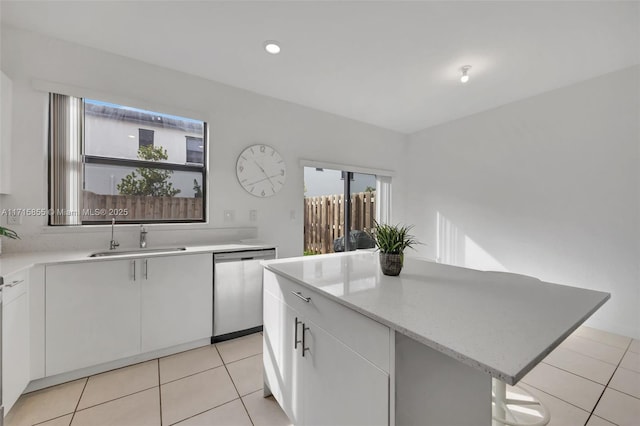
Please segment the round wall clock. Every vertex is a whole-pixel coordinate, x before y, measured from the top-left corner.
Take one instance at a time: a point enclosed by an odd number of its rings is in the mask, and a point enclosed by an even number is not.
[[[268,197],[274,195],[283,187],[286,177],[286,166],[284,161],[278,152],[273,148],[267,145],[261,144],[257,144],[248,147],[242,152],[238,158],[236,166],[236,171],[239,182],[246,191],[255,196],[260,197]]]

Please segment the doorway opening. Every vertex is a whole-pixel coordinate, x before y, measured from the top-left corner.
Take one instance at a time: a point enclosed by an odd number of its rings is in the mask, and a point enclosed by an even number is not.
[[[309,255],[348,251],[359,249],[376,247],[370,234],[377,216],[378,206],[377,188],[379,184],[379,180],[376,175],[371,174],[317,167],[304,167],[304,254]]]

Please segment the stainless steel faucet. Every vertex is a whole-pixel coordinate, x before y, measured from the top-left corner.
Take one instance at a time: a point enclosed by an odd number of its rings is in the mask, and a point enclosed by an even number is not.
[[[114,234],[115,218],[112,218],[111,237],[111,239],[109,249],[111,250],[115,250],[119,245],[119,244],[114,238]]]
[[[146,237],[148,232],[146,230],[144,226],[144,225],[141,224],[140,227],[140,248],[146,248],[147,244],[147,242]]]

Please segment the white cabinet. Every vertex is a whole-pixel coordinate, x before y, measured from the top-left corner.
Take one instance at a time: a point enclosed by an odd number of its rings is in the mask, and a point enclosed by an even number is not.
[[[297,312],[269,292],[265,291],[263,301],[264,306],[263,327],[263,358],[265,380],[275,398],[294,425],[303,424],[301,417],[302,405],[295,399],[302,393],[301,388],[302,381],[300,352],[296,349],[301,344],[299,331],[300,333],[301,318],[296,316]]]
[[[0,194],[6,194],[10,193],[11,163],[11,151],[12,119],[12,81],[2,72],[0,72]]]
[[[165,257],[157,257],[139,260],[141,267],[141,336],[142,352],[165,348],[212,336],[212,314],[213,300],[212,272],[213,265],[211,253]]]
[[[303,425],[388,425],[389,375],[376,367],[330,334],[317,324],[305,321],[300,327],[304,326],[306,354],[302,364],[303,368],[304,392],[301,393],[303,406]]]
[[[212,337],[212,254],[195,254],[190,255],[160,256],[131,260],[103,260],[72,264],[52,265],[46,267],[45,321],[46,325],[45,375],[49,376],[109,362],[144,353]]]
[[[4,283],[13,286],[5,288],[2,295],[2,364],[3,368],[2,375],[2,403],[8,412],[29,383],[30,369],[29,344],[28,273],[24,271],[4,277]]]
[[[389,425],[389,370],[390,330],[385,326],[352,311],[287,279],[265,270],[264,275],[264,340],[263,359],[266,384],[292,422],[301,425],[322,425],[337,424],[360,425]]]
[[[52,265],[46,267],[45,325],[46,324],[45,374],[49,376],[82,368],[134,355],[140,352],[140,286],[134,278],[134,260],[113,260],[72,264]]]

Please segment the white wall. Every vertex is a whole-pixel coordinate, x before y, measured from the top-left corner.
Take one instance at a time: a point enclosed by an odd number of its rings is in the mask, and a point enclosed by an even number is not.
[[[611,292],[612,297],[588,324],[640,338],[640,77],[640,67],[636,66],[416,133],[410,136],[408,151],[407,193],[412,195],[406,206],[406,222],[416,223],[416,235],[428,245],[420,247],[419,254],[428,257],[440,257],[442,261],[484,269],[500,269],[532,275],[544,280]]]
[[[209,196],[210,222],[204,230],[173,226],[150,226],[149,243],[194,242],[218,241],[255,236],[261,240],[279,245],[281,257],[302,254],[303,231],[302,227],[303,171],[298,159],[307,159],[381,169],[398,170],[406,137],[397,133],[170,70],[88,48],[5,27],[2,31],[2,70],[14,81],[13,154],[13,194],[3,199],[3,206],[9,208],[42,208],[47,206],[46,152],[47,94],[33,88],[32,80],[43,80],[85,89],[88,95],[102,100],[206,120],[210,126],[209,174],[210,191]],[[261,199],[251,196],[240,187],[235,174],[236,158],[245,147],[255,143],[266,143],[279,150],[286,162],[288,177],[283,190],[273,198]],[[14,227],[23,237],[22,241],[5,241],[4,251],[15,251],[69,248],[105,248],[110,238],[107,228],[92,232],[81,230],[50,231],[44,225],[46,218],[23,218],[23,224]],[[122,226],[118,232],[121,246],[136,245],[137,228]],[[223,210],[235,210],[235,222],[224,222]],[[402,191],[394,189],[394,205],[402,206]],[[249,222],[250,209],[258,209],[258,222]],[[401,183],[394,179],[394,186],[401,188]]]

